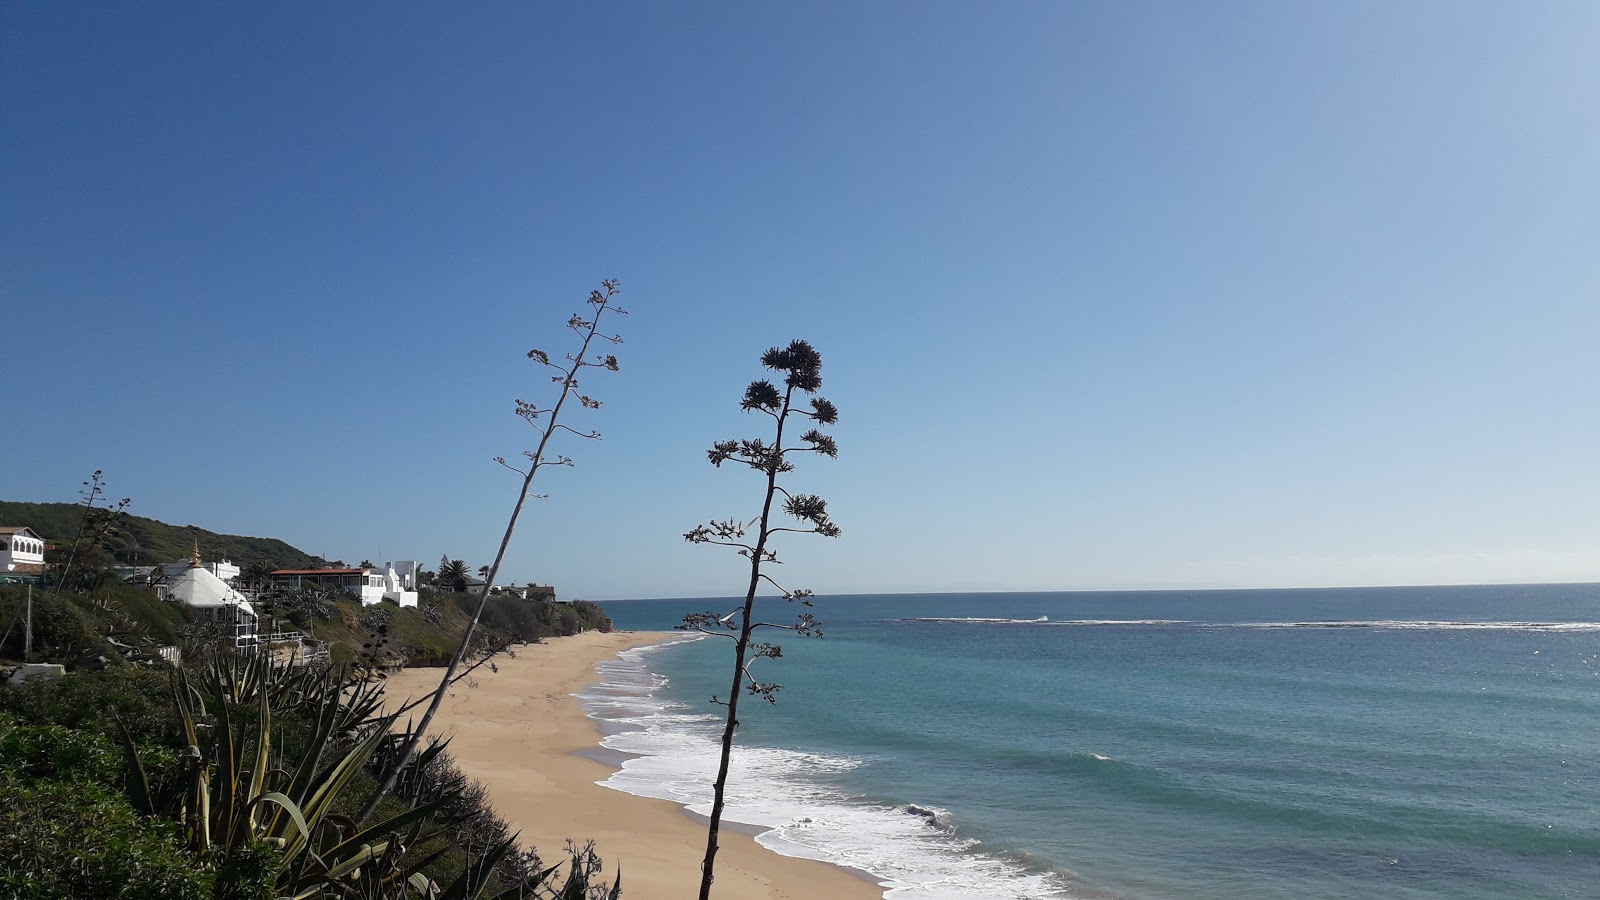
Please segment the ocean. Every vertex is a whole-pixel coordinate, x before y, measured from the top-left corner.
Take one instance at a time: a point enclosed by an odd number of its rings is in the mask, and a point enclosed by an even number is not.
[[[726,819],[745,824],[773,851],[858,867],[885,883],[894,900],[962,898],[1087,898],[1259,900],[1266,898],[1600,898],[1600,584],[1234,591],[865,595],[816,598],[824,639],[776,633],[784,659],[762,664],[757,677],[783,683],[775,705],[745,697]],[[607,785],[707,811],[722,709],[708,703],[730,686],[731,641],[706,638],[628,652],[584,698],[619,769]],[[670,629],[685,612],[734,609],[734,600],[641,600],[604,603],[619,629]],[[787,604],[775,598],[757,604],[767,621],[786,621]]]

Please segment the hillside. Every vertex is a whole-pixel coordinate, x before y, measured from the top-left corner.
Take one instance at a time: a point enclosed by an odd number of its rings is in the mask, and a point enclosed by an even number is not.
[[[118,533],[110,542],[110,550],[119,562],[130,565],[148,565],[188,558],[197,542],[202,556],[205,560],[228,559],[242,566],[259,560],[275,568],[299,568],[320,565],[322,560],[279,539],[220,534],[193,526],[178,526],[139,516],[127,515],[118,520]],[[78,531],[84,508],[76,504],[0,501],[0,525],[24,525],[30,527],[50,543],[60,546],[69,545]]]

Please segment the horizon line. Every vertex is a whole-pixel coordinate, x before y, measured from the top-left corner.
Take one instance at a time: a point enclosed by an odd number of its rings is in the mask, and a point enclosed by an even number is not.
[[[814,597],[853,597],[1003,594],[1206,593],[1268,591],[1381,590],[1417,588],[1533,587],[1568,586],[1600,586],[1600,580],[1517,582],[1479,582],[1442,584],[1432,583],[1320,586],[1314,585],[1249,587],[1066,589],[1032,590],[1016,589],[936,591],[932,590],[814,593]],[[613,597],[589,601],[599,603],[610,602],[691,600],[742,600],[736,596],[697,595],[693,596],[632,597]],[[782,599],[779,594],[757,594],[758,599]]]

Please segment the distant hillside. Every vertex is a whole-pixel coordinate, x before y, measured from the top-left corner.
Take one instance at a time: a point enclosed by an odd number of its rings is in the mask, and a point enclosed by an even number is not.
[[[121,563],[132,565],[151,565],[189,557],[197,541],[204,560],[229,559],[242,566],[261,560],[275,568],[305,568],[323,564],[321,558],[306,553],[278,539],[219,534],[193,526],[176,526],[145,517],[126,515],[118,520],[118,534],[110,543],[113,554]],[[82,506],[66,503],[37,503],[0,501],[0,525],[30,527],[49,543],[64,547],[76,536],[83,513]]]

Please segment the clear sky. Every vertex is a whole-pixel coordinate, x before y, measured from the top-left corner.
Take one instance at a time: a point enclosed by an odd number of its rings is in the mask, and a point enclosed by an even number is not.
[[[570,421],[605,433],[603,443],[560,446],[579,466],[547,471],[502,575],[593,598],[737,594],[741,560],[681,539],[701,519],[754,514],[758,478],[705,463],[712,440],[758,433],[736,402],[765,347],[805,337],[824,353],[825,394],[841,408],[839,460],[803,459],[789,486],[827,496],[844,537],[784,541],[785,579],[826,592],[1272,586],[1600,580],[1600,3],[1280,2],[1257,3],[11,3],[0,5],[0,311],[6,375],[0,498],[64,502],[96,467],[140,515],[227,532],[274,536],[326,557],[489,562],[514,495],[514,477],[489,461],[532,446],[512,401],[549,396],[527,349],[567,350],[562,324],[602,277],[623,281],[622,372],[585,383],[607,405]]]

